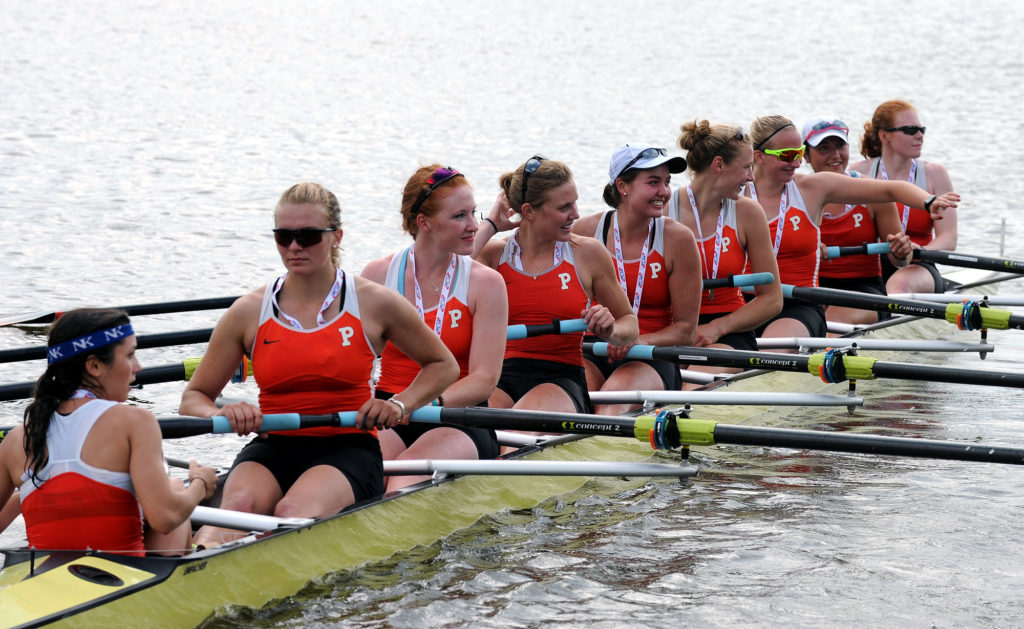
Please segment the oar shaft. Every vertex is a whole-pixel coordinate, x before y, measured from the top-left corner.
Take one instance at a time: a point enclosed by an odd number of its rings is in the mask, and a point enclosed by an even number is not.
[[[948,251],[937,250],[915,249],[913,253],[913,259],[918,260],[955,266],[1021,274],[1024,274],[1024,262],[1010,259],[979,256]]]
[[[137,336],[136,340],[138,349],[208,342],[212,332],[212,328],[201,329],[164,333]],[[47,347],[43,346],[34,346],[0,351],[0,363],[13,362],[46,358]]]
[[[874,255],[891,253],[891,248],[889,243],[875,242],[877,243],[865,243],[861,245],[849,246],[827,246],[827,253],[828,258],[833,258],[852,255]]]
[[[714,438],[717,443],[790,448],[901,456],[1014,464],[1024,464],[1024,448],[905,438],[895,437],[761,427],[718,424],[713,429]]]
[[[139,316],[226,308],[233,304],[239,296],[209,298],[123,306],[112,307],[124,311],[130,316]],[[59,311],[44,313],[36,313],[19,317],[7,317],[0,325],[52,323],[64,312]]]
[[[507,340],[517,340],[529,337],[552,334],[562,334],[567,333],[582,332],[586,330],[587,326],[583,318],[570,320],[557,320],[544,324],[516,324],[508,326],[507,336]]]

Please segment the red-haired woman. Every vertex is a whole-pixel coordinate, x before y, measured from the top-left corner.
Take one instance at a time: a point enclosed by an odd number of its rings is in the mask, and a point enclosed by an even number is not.
[[[869,122],[865,123],[861,144],[861,153],[866,159],[852,165],[851,169],[871,179],[907,181],[927,192],[926,200],[952,192],[953,186],[946,170],[941,164],[920,160],[925,131],[913,106],[903,100],[889,100],[878,106]],[[940,250],[955,250],[957,243],[957,216],[955,206],[936,213],[934,206],[919,202],[914,204],[902,203],[898,207],[902,230],[912,239],[914,248],[928,248]],[[905,267],[897,269],[883,261],[883,271],[888,293],[927,292],[941,292],[945,289],[944,282],[934,265],[927,262],[915,262]]]
[[[419,168],[409,179],[403,191],[401,210],[404,230],[412,236],[413,243],[399,253],[368,263],[361,276],[397,291],[415,306],[424,323],[441,339],[459,362],[460,378],[445,389],[436,402],[445,406],[470,406],[486,403],[499,378],[505,345],[503,333],[507,325],[507,296],[502,278],[497,272],[470,258],[478,225],[474,215],[476,205],[472,188],[460,172],[435,164]],[[494,431],[477,428],[443,427],[411,423],[380,432],[383,459],[458,459],[493,458],[500,454]],[[384,350],[376,395],[385,399],[405,389],[420,371],[420,366],[389,342]],[[418,482],[426,477],[392,476],[386,485],[389,491]]]

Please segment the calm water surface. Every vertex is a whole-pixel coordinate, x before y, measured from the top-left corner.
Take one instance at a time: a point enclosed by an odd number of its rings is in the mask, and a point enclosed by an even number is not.
[[[652,141],[672,147],[680,123],[698,116],[746,125],[757,115],[782,112],[798,122],[817,114],[838,115],[857,128],[882,100],[899,97],[914,101],[927,128],[926,157],[944,163],[963,198],[960,227],[962,251],[998,256],[1001,220],[1007,223],[1006,255],[1022,259],[1020,199],[1024,198],[1019,33],[1024,15],[1020,3],[873,2],[796,6],[754,2],[654,2],[474,3],[456,7],[423,2],[64,3],[46,1],[0,4],[0,285],[5,313],[241,294],[280,272],[270,233],[270,208],[284,189],[299,180],[319,180],[340,195],[345,223],[344,263],[351,271],[405,244],[396,214],[401,186],[418,164],[440,161],[465,171],[484,211],[497,193],[496,177],[538,151],[572,165],[584,214],[599,210],[609,155],[623,141]],[[701,452],[702,476],[692,483],[604,480],[526,511],[499,513],[434,546],[319,580],[300,595],[263,611],[237,610],[209,621],[212,626],[614,626],[993,626],[1024,626],[1022,471],[998,466],[723,448]],[[965,441],[1023,443],[1019,392],[948,385],[863,383],[870,406],[853,417],[830,413],[801,418],[809,424]],[[241,441],[213,437],[166,444],[167,453],[227,466]],[[219,312],[138,318],[138,333],[209,327]],[[134,400],[159,414],[175,413],[182,385],[169,383],[138,390]],[[983,366],[1017,370],[1024,338],[996,331],[998,350]],[[164,364],[203,352],[196,346],[143,351],[145,364]],[[0,329],[0,348],[39,344],[42,330]],[[34,379],[43,367],[36,362],[3,365],[4,383]],[[0,402],[0,423],[17,422],[25,403]],[[978,358],[958,356],[923,359],[976,367]],[[17,527],[0,544],[18,543]],[[1001,293],[1024,293],[1011,283]]]

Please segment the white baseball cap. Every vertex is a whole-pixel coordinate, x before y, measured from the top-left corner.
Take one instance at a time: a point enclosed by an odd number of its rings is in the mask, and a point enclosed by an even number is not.
[[[813,147],[818,146],[825,138],[832,137],[838,137],[849,145],[849,129],[847,125],[837,118],[833,118],[817,117],[810,120],[804,124],[802,136],[806,145]]]
[[[627,169],[635,169],[642,170],[654,168],[664,164],[668,164],[669,172],[673,174],[683,172],[686,168],[685,159],[679,156],[669,156],[666,149],[649,144],[627,144],[617,148],[612,157],[609,168],[609,181],[614,185],[615,180],[623,174]]]

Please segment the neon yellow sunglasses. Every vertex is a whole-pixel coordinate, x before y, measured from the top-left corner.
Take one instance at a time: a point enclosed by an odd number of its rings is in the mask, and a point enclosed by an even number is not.
[[[804,146],[796,148],[768,149],[762,149],[763,153],[774,156],[783,161],[788,162],[793,162],[802,159],[804,155]]]

